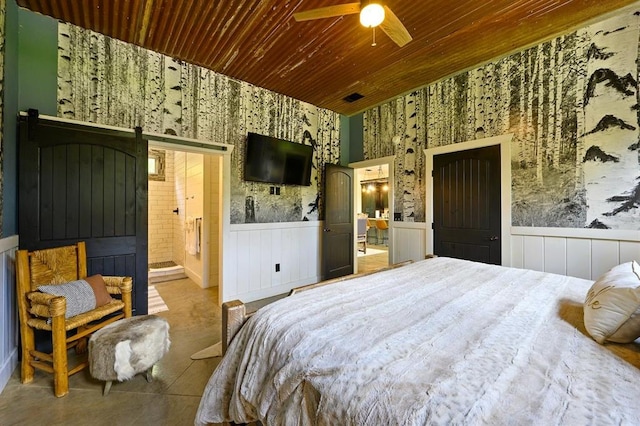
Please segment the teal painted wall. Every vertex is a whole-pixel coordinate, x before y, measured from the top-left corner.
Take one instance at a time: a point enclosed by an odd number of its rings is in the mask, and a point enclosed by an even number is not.
[[[17,82],[18,70],[18,8],[14,1],[6,1],[5,26],[5,64],[4,93],[3,138],[3,179],[2,196],[3,200],[2,207],[2,236],[5,237],[17,234],[17,168],[16,119],[18,100],[18,86]]]
[[[364,160],[363,149],[363,114],[361,113],[357,115],[349,117],[349,142],[345,148],[348,149],[349,155],[349,162],[356,162]]]
[[[347,148],[349,143],[350,138],[350,134],[349,130],[350,128],[349,117],[340,114],[340,160],[339,164],[343,166],[347,166],[350,161],[350,157],[349,152]]]
[[[18,234],[17,213],[17,152],[18,148],[17,117],[20,111],[35,108],[42,114],[55,116],[57,107],[57,20],[18,8],[14,1],[7,1],[6,6],[5,72],[4,89],[4,106],[3,189],[3,210],[2,237]]]
[[[41,114],[56,116],[57,112],[57,60],[58,42],[57,38],[58,26],[57,20],[22,9],[19,9],[19,49],[18,53],[19,81],[19,94],[18,103],[19,109],[25,111],[30,108],[38,109]]]
[[[350,163],[361,161],[363,160],[363,113],[350,117],[342,115],[340,117],[340,135],[341,139],[340,156],[340,164],[346,166]]]

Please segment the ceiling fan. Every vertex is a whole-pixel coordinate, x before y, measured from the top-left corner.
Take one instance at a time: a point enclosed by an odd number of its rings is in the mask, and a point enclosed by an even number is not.
[[[371,2],[363,6],[359,3],[350,3],[325,7],[298,12],[293,14],[295,20],[299,22],[303,21],[334,17],[351,14],[360,13],[360,21],[363,26],[374,29],[374,40],[372,45],[375,46],[375,27],[378,26],[401,48],[413,39],[402,23],[389,7],[381,5],[375,2]]]

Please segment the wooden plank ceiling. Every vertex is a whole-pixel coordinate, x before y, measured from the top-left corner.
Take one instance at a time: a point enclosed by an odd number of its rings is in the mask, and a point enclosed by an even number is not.
[[[372,31],[361,26],[357,15],[300,22],[293,20],[293,12],[350,2],[354,0],[81,0],[17,0],[18,5],[43,14],[213,70],[219,73],[347,115],[355,114],[450,75],[578,27],[598,16],[633,3],[638,0],[390,0],[384,3],[393,10],[414,38],[401,49],[381,31],[376,31],[377,46],[371,47]],[[365,96],[353,103],[343,99],[354,92]]]

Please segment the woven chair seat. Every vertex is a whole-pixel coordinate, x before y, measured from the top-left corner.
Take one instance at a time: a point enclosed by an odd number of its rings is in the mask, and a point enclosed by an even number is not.
[[[77,315],[66,319],[65,324],[65,330],[68,331],[102,318],[107,315],[122,310],[125,305],[121,300],[113,299],[110,303],[94,309],[88,312]],[[47,318],[30,318],[27,322],[29,326],[41,330],[52,331],[52,325]]]

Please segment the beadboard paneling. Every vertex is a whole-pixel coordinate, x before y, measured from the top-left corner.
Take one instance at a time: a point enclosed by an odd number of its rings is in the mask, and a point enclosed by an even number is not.
[[[619,246],[619,262],[621,263],[628,262],[634,260],[640,262],[639,256],[640,254],[640,242],[620,241]]]
[[[0,351],[0,393],[4,388],[18,364],[18,337],[19,331],[15,287],[15,255],[18,245],[18,236],[13,236],[0,240]]]
[[[402,262],[408,260],[412,260],[417,261],[424,258],[426,253],[426,230],[425,223],[421,222],[416,223],[406,222],[393,222],[393,231],[392,235],[393,243],[392,263]]]
[[[512,235],[511,238],[511,266],[517,268],[524,268],[524,237],[519,235]]]
[[[524,268],[542,271],[544,270],[544,238],[536,236],[524,236]]]
[[[586,279],[591,279],[591,239],[585,239],[567,238],[567,256],[566,260],[567,266],[567,275],[573,276]]]
[[[592,279],[596,279],[601,275],[612,267],[620,263],[619,260],[619,241],[605,240],[592,240],[592,262],[591,275]]]
[[[629,231],[621,232],[594,230],[586,230],[513,227],[511,231],[511,266],[594,280],[615,265],[633,260],[640,261],[640,235]],[[393,241],[393,262],[399,262],[410,259],[417,260],[424,258],[426,236],[429,231],[423,223],[394,222]]]
[[[566,275],[566,247],[567,245],[566,238],[558,237],[545,237],[544,244],[544,251],[545,255],[544,260],[544,271],[562,275]]]
[[[289,222],[277,223],[232,225],[225,246],[224,283],[222,290],[222,302],[237,299],[247,302],[288,292],[291,288],[320,281],[320,241],[322,222],[309,222]],[[280,271],[276,272],[276,264],[280,264]]]
[[[633,260],[640,261],[640,237],[633,232],[626,232],[622,234],[610,231],[590,230],[535,228],[527,228],[513,227],[512,232],[512,266],[579,277],[594,280],[615,265]]]
[[[225,285],[223,289],[223,301],[238,299],[249,301],[287,292],[294,287],[318,281],[320,277],[320,240],[322,223],[304,222],[298,223],[232,225],[229,240],[230,262],[225,265]],[[535,228],[514,228],[511,232],[511,266],[579,277],[594,280],[604,272],[617,264],[632,260],[640,261],[640,239],[634,234],[627,240],[620,240],[621,235],[614,232],[594,232],[590,230],[578,230]],[[393,222],[392,262],[395,263],[411,259],[416,261],[424,258],[425,253],[427,229],[425,223]],[[280,263],[281,272],[275,272],[275,263]]]

